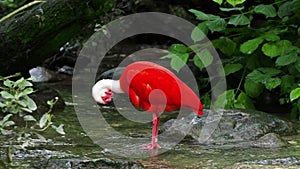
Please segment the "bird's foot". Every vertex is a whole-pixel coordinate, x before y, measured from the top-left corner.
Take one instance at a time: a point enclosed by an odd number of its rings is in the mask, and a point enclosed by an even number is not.
[[[154,142],[153,142],[149,144],[146,144],[142,145],[141,149],[143,149],[152,150],[157,148],[158,149],[162,148],[161,147],[158,143]]]

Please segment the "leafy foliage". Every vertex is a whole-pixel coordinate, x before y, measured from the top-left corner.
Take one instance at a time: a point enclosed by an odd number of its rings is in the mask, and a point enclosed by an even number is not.
[[[0,105],[1,111],[5,112],[9,112],[13,114],[20,114],[20,116],[22,116],[24,111],[30,113],[31,113],[37,109],[37,107],[35,103],[28,95],[34,92],[33,88],[32,87],[32,83],[29,82],[30,79],[26,79],[22,78],[14,82],[12,81],[8,78],[0,77],[0,78],[3,82],[3,86],[0,86],[0,88],[3,90],[0,92],[2,99],[3,97],[4,101],[0,103]]]
[[[65,134],[62,123],[59,127],[53,125],[52,119],[53,115],[51,113],[53,106],[58,102],[58,98],[47,101],[47,103],[49,106],[49,110],[38,120],[32,115],[37,108],[36,103],[30,98],[30,94],[34,93],[33,84],[29,81],[32,79],[26,79],[22,77],[14,82],[11,78],[15,78],[21,75],[18,73],[7,77],[0,77],[0,87],[2,91],[0,93],[1,94],[0,101],[0,131],[2,135],[6,135],[19,144],[11,147],[19,149],[25,149],[28,144],[30,139],[35,136],[43,141],[47,140],[39,132],[43,131],[47,129],[51,126],[57,133],[61,134]]]
[[[194,9],[189,10],[195,17],[199,23],[190,36],[195,43],[200,42],[204,39],[206,35],[213,37],[212,42],[214,46],[222,56],[222,60],[227,78],[230,84],[230,77],[238,78],[240,83],[231,83],[229,88],[221,97],[227,97],[226,108],[255,108],[255,102],[260,102],[259,97],[265,90],[272,92],[280,92],[278,103],[292,105],[291,115],[295,117],[299,116],[300,112],[300,97],[298,84],[300,80],[300,49],[299,47],[300,41],[299,37],[300,33],[299,23],[300,15],[300,0],[295,0],[269,1],[262,4],[254,4],[257,2],[248,2],[252,4],[244,4],[245,0],[228,0],[226,1],[212,0],[220,5],[220,11],[215,11],[213,15]],[[185,57],[181,60],[186,63],[187,58],[193,56],[195,65],[202,69],[211,64],[207,51],[201,51],[201,45],[192,45],[181,51],[180,55]],[[174,66],[178,72],[181,67]],[[174,57],[169,56],[168,58],[174,59]]]

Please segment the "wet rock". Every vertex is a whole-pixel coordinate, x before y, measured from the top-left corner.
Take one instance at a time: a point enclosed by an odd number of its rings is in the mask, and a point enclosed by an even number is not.
[[[191,136],[193,138],[201,142],[204,137],[201,134],[205,133],[207,129],[214,128],[216,129],[212,131],[211,135],[208,131],[206,136],[206,144],[224,144],[232,142],[239,142],[259,140],[257,139],[261,138],[262,140],[269,137],[273,137],[273,135],[266,136],[266,138],[262,137],[269,133],[274,133],[280,136],[294,135],[297,133],[296,128],[293,123],[286,120],[281,119],[276,116],[262,112],[253,110],[240,110],[242,109],[226,110],[220,109],[215,111],[212,116],[208,114],[212,113],[211,110],[205,110],[205,114],[193,123],[192,124],[190,119],[193,119],[194,114],[192,112],[187,118],[178,120],[173,119],[165,123],[162,128],[164,129],[173,130],[173,132]],[[183,130],[190,127],[192,129],[187,133],[182,133],[188,130]],[[205,124],[206,120],[211,121],[206,123]],[[275,136],[273,141],[276,141]],[[204,130],[204,124],[206,127]],[[274,143],[275,146],[278,143]],[[282,145],[279,142],[278,145]]]
[[[58,74],[55,72],[43,67],[37,66],[39,67],[34,68],[30,70],[29,69],[29,73],[31,77],[33,82],[52,82],[59,81],[64,79],[66,78],[62,75]]]
[[[25,150],[27,151],[21,150],[17,150],[11,155],[13,155],[12,159],[15,160],[20,159],[24,160],[31,159],[39,159],[36,157],[43,157],[44,159],[55,158],[70,158],[74,157],[74,155],[66,152],[53,150],[42,149],[40,150]],[[37,141],[33,143],[31,142],[29,143],[27,148],[32,147],[37,147],[44,144],[45,145],[48,141],[48,144],[51,140],[50,139],[46,142],[41,142],[41,141],[36,139]],[[34,141],[34,139],[30,139],[33,141]]]
[[[64,65],[64,66],[58,69],[58,73],[62,73],[68,75],[73,75],[74,68],[66,65]]]
[[[143,165],[137,162],[132,161],[120,160],[114,160],[106,158],[105,158],[100,159],[85,160],[79,159],[51,159],[34,162],[30,164],[27,168],[28,169],[41,169],[39,168],[55,169],[59,168],[62,169],[71,169],[69,168],[76,169],[91,169],[106,168],[135,169],[144,168]]]
[[[266,165],[250,164],[243,164],[239,165],[236,165],[231,167],[227,167],[224,169],[299,169],[299,167],[295,166],[280,166],[270,165]]]
[[[287,157],[287,158],[271,159],[259,160],[255,161],[243,162],[243,164],[253,164],[270,165],[286,165],[284,166],[293,165],[300,165],[300,159],[296,157]]]
[[[276,148],[283,147],[287,145],[285,141],[284,140],[280,138],[280,136],[274,133],[268,133],[252,143],[253,148],[254,147],[265,148]]]

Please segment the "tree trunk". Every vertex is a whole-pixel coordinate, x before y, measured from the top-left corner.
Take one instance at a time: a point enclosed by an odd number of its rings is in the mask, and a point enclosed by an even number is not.
[[[92,23],[96,13],[100,14],[102,13],[94,9],[100,10],[105,8],[104,4],[107,4],[107,0],[48,0],[37,5],[28,10],[18,14],[0,23],[0,75],[6,75],[18,72],[25,72],[34,66],[41,64],[44,60],[57,52],[61,46],[65,44],[69,39],[73,37],[85,27],[89,24]]]

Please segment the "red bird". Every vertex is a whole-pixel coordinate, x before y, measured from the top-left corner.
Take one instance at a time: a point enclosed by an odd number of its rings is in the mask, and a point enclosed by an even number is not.
[[[193,111],[199,115],[203,115],[203,107],[197,95],[183,82],[173,73],[167,69],[157,64],[146,61],[140,61],[128,65],[123,72],[119,80],[104,79],[97,82],[92,89],[92,95],[95,101],[102,104],[106,104],[112,100],[113,92],[120,93],[127,93],[133,105],[136,107],[152,113],[153,117],[152,124],[152,139],[151,143],[143,148],[151,150],[155,148],[160,148],[160,146],[157,142],[158,132],[158,128],[160,120],[159,113],[165,112],[170,112],[180,108],[187,109]]]

